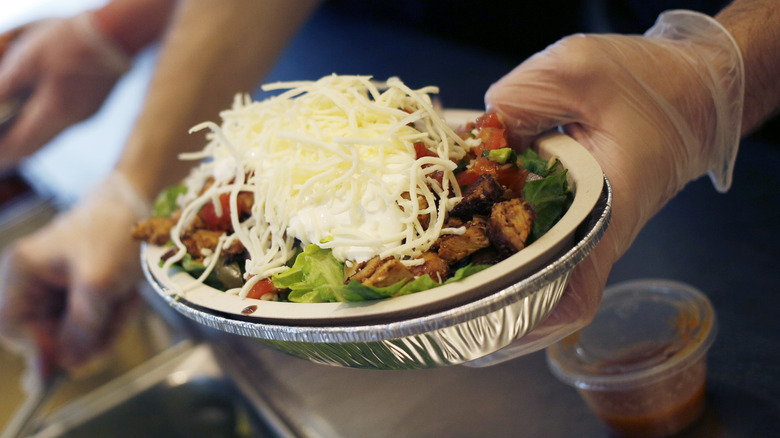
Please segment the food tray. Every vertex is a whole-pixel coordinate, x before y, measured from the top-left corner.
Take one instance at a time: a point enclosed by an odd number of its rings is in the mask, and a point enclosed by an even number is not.
[[[602,190],[594,207],[574,233],[574,243],[524,278],[471,301],[419,315],[400,313],[394,318],[386,316],[376,322],[369,319],[358,320],[353,323],[307,324],[261,322],[197,306],[175,294],[152,274],[147,252],[155,247],[143,244],[141,257],[144,272],[156,293],[178,312],[205,326],[227,332],[253,338],[277,350],[319,363],[345,367],[379,369],[422,369],[462,364],[494,353],[530,332],[550,315],[562,296],[565,286],[574,267],[588,255],[603,235],[611,218],[612,190],[605,176]]]

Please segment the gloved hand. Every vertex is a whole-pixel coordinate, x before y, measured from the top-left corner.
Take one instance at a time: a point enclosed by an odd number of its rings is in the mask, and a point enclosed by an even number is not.
[[[509,347],[501,354],[512,357],[541,349],[584,327],[591,321],[598,307],[611,267],[629,247],[642,227],[670,199],[690,181],[708,173],[719,192],[728,190],[740,136],[744,88],[744,74],[740,50],[727,31],[711,17],[688,11],[671,11],[661,15],[655,25],[642,36],[600,35],[578,35],[567,37],[532,57],[494,84],[485,95],[488,109],[505,115],[514,135],[525,141],[542,132],[559,126],[590,151],[598,161],[613,186],[613,215],[609,228],[593,252],[575,268],[562,300],[548,319],[538,328]]]
[[[137,243],[131,237],[131,230],[137,220],[148,215],[149,208],[122,174],[114,172],[77,206],[58,217],[43,229],[14,243],[3,255],[0,265],[0,339],[27,356],[37,375],[45,378],[57,369],[71,369],[82,364],[109,345],[136,295],[135,288],[141,275]]]
[[[0,171],[12,167],[22,158],[34,152],[67,127],[90,116],[97,111],[119,78],[130,67],[130,59],[116,46],[100,34],[93,24],[90,11],[67,19],[49,19],[27,25],[20,30],[11,31],[19,34],[0,61],[0,102],[10,99],[25,97],[27,101],[12,126],[0,135]]]

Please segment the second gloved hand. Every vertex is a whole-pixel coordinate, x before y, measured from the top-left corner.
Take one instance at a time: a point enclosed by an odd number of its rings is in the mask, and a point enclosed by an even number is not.
[[[120,50],[98,32],[93,23],[90,13],[86,12],[68,19],[50,19],[30,24],[21,28],[8,50],[0,59],[0,101],[24,96],[27,100],[15,122],[0,134],[0,171],[12,167],[21,159],[34,152],[70,125],[85,119],[97,111],[119,78],[130,67],[130,59]]]
[[[37,369],[36,374],[45,378],[58,368],[68,369],[82,364],[109,345],[136,295],[136,287],[141,275],[137,243],[132,240],[131,231],[136,221],[147,214],[148,208],[121,174],[114,173],[80,204],[55,219],[52,223],[41,230],[16,242],[3,255],[0,267],[0,338],[29,357]]]

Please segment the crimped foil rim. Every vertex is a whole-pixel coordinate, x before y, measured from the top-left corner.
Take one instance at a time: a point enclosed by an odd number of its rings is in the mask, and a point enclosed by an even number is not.
[[[333,326],[298,326],[252,322],[221,316],[190,306],[186,300],[168,293],[164,287],[154,278],[145,262],[146,244],[142,245],[141,257],[144,274],[155,291],[175,309],[191,319],[208,327],[231,333],[254,338],[288,342],[337,343],[374,342],[419,335],[453,326],[483,316],[538,292],[547,284],[564,275],[568,275],[575,266],[587,256],[600,240],[607,228],[611,218],[612,188],[605,174],[603,190],[599,200],[584,224],[587,228],[582,237],[576,244],[552,262],[521,281],[475,301],[422,316],[418,316],[377,324],[364,324]]]

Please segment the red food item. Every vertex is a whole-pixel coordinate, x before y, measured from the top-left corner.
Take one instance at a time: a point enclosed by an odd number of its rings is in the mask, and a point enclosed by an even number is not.
[[[459,185],[464,186],[470,185],[477,180],[480,175],[485,173],[495,175],[501,185],[511,190],[515,195],[521,192],[525,182],[527,174],[526,170],[511,163],[500,164],[485,157],[480,157],[473,161],[470,167],[456,175],[457,180]]]
[[[270,279],[265,279],[257,282],[249,291],[246,298],[260,299],[264,295],[271,293],[275,293],[276,289]]]
[[[507,134],[500,116],[495,113],[485,113],[473,122],[466,125],[465,132],[460,133],[462,137],[467,138],[473,134],[481,141],[480,145],[472,147],[469,153],[472,159],[468,167],[455,175],[460,186],[468,186],[475,182],[481,174],[494,174],[501,185],[511,190],[515,196],[519,196],[526,181],[527,171],[514,163],[501,164],[482,156],[486,151],[508,148]]]
[[[473,147],[471,151],[476,157],[480,157],[484,151],[491,150],[500,149],[509,147],[506,137],[506,132],[501,118],[495,113],[486,113],[476,119],[476,121],[468,124],[465,129],[467,135],[462,135],[462,137],[467,138],[473,130],[477,130],[476,137],[481,140],[481,145]]]
[[[498,163],[495,162],[484,157],[480,157],[473,161],[470,167],[456,175],[457,180],[459,185],[464,186],[468,186],[475,182],[479,176],[484,173],[489,173],[493,174],[497,173]]]
[[[701,415],[705,407],[705,395],[706,359],[703,355],[699,360],[666,379],[646,385],[632,388],[609,390],[597,390],[579,389],[580,394],[593,411],[613,433],[619,436],[642,437],[664,437],[677,433],[694,423]]]
[[[472,152],[478,157],[480,157],[484,151],[500,149],[509,147],[506,139],[505,130],[502,128],[496,128],[488,127],[482,129],[477,136],[483,143],[480,145],[472,148]]]
[[[217,215],[217,211],[213,202],[209,202],[202,207],[198,215],[209,230],[218,231],[228,231],[232,230],[232,226],[230,204],[229,200],[231,196],[227,193],[219,195],[219,200],[221,207],[221,215]]]
[[[416,154],[416,158],[419,159],[423,157],[439,157],[436,153],[428,149],[423,142],[416,142],[414,146]]]
[[[479,117],[475,120],[474,124],[477,129],[490,128],[499,128],[503,129],[504,127],[503,123],[500,116],[496,113],[486,113]]]
[[[423,142],[416,142],[414,146],[416,154],[416,158],[419,159],[425,157],[439,157],[436,153],[428,149]],[[435,171],[427,176],[437,181],[441,186],[443,182],[443,173],[440,171]],[[423,168],[430,166],[426,164]]]

